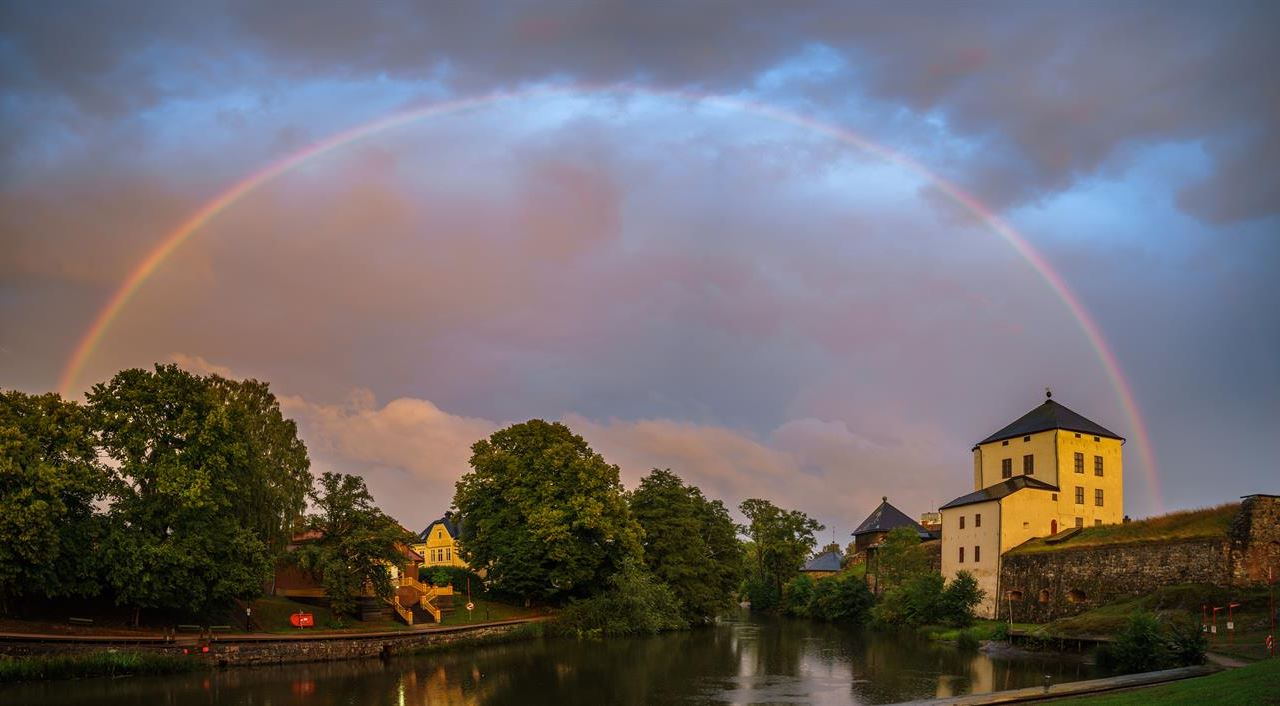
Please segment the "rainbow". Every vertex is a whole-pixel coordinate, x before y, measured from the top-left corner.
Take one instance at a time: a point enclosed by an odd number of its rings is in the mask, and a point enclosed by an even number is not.
[[[400,112],[340,132],[254,172],[209,201],[167,235],[134,268],[107,301],[77,343],[60,376],[57,388],[64,397],[72,396],[81,371],[107,331],[141,286],[183,243],[213,219],[251,192],[312,160],[364,138],[419,121],[531,98],[633,96],[650,97],[708,106],[754,115],[808,130],[894,163],[925,179],[1006,241],[1046,282],[1077,321],[1091,346],[1096,350],[1130,425],[1145,468],[1148,489],[1159,508],[1163,506],[1154,451],[1135,397],[1117,359],[1098,326],[1066,282],[1022,235],[977,199],[913,159],[847,129],[777,107],[728,97],[625,85],[547,87],[491,93]]]

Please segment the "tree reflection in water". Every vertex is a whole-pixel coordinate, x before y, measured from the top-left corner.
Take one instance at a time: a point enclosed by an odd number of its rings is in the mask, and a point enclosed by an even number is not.
[[[42,705],[71,703],[111,706],[142,703],[181,706],[207,704],[329,706],[364,704],[395,706],[457,705],[478,706],[570,706],[574,704],[738,704],[753,703],[872,704],[1039,685],[1047,673],[1058,683],[1094,677],[1098,673],[1079,656],[1045,655],[1017,658],[993,657],[903,635],[848,629],[822,623],[734,614],[713,628],[650,638],[593,640],[541,640],[405,658],[235,669],[208,674],[48,683],[0,687],[0,703]]]

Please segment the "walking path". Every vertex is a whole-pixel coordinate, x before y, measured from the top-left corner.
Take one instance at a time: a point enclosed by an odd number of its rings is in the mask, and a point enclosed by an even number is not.
[[[1055,698],[1078,696],[1153,685],[1194,677],[1204,676],[1220,671],[1216,666],[1204,665],[1098,679],[1056,684],[1045,687],[1032,687],[1020,689],[912,702],[919,705],[940,706],[945,705],[978,706],[1019,703]]]

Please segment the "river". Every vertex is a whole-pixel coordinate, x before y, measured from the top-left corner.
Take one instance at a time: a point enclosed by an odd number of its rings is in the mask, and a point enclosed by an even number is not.
[[[594,640],[535,640],[383,661],[373,660],[247,668],[173,676],[50,682],[0,687],[0,704],[28,705],[77,704],[99,706],[233,704],[243,706],[330,706],[366,704],[378,706],[472,705],[569,706],[576,704],[818,704],[826,706],[885,703],[1041,685],[1047,673],[1055,683],[1099,677],[1096,668],[1075,655],[992,656],[902,635],[886,634],[805,621],[751,616],[744,612],[728,617],[714,628],[647,638]]]

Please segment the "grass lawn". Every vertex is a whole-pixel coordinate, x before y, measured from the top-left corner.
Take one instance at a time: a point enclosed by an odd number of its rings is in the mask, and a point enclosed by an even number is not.
[[[1015,554],[1046,552],[1100,545],[1160,541],[1206,537],[1225,537],[1232,519],[1239,508],[1239,503],[1229,503],[1217,507],[1177,512],[1127,523],[1107,525],[1086,528],[1067,540],[1054,544],[1046,543],[1043,538],[1032,539],[1010,551]]]
[[[484,622],[547,615],[547,608],[529,608],[478,598],[472,598],[476,609],[469,614],[465,608],[466,598],[464,594],[456,594],[454,598],[454,610],[444,614],[441,624],[453,626]]]
[[[272,633],[296,633],[308,630],[321,631],[341,630],[348,631],[375,631],[408,629],[404,624],[394,619],[370,621],[362,621],[351,618],[339,618],[328,607],[299,602],[282,597],[271,596],[260,598],[252,603],[254,626],[256,631]],[[314,629],[300,629],[291,625],[289,616],[300,611],[313,614],[314,620]]]
[[[1280,658],[1273,658],[1241,668],[1155,687],[1115,693],[1091,695],[1046,702],[1056,704],[1089,704],[1093,706],[1158,706],[1164,704],[1181,704],[1204,706],[1209,704],[1230,706],[1241,705],[1280,704]]]
[[[969,628],[958,628],[943,626],[925,626],[920,629],[920,633],[933,640],[948,641],[957,641],[961,633],[967,632],[975,639],[981,641],[994,639],[995,633],[1000,627],[1009,625],[1006,621],[984,620],[976,620]],[[1014,630],[1027,630],[1038,627],[1034,624],[1020,623],[1013,623]]]

